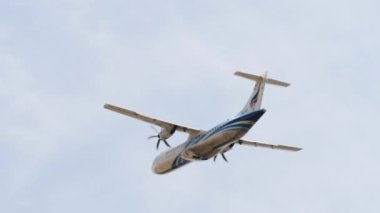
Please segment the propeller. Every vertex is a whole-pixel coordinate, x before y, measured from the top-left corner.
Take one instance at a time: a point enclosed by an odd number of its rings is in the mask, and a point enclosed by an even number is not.
[[[232,149],[235,144],[236,143],[233,143],[231,144],[225,148],[224,149],[214,156],[213,161],[215,162],[217,158],[218,154],[220,154],[224,160],[225,162],[229,162],[228,161],[225,155],[223,154],[226,152]]]
[[[158,134],[156,135],[155,135],[148,137],[148,139],[157,138],[158,138],[158,139],[156,146],[157,151],[159,147],[161,141],[164,141],[165,145],[170,148],[171,147],[168,142],[164,139],[163,140],[160,136],[160,132],[153,126],[150,127]]]
[[[221,155],[225,162],[228,162],[227,158],[225,157],[224,153],[221,153]],[[214,156],[213,161],[215,162],[217,158],[218,154]]]

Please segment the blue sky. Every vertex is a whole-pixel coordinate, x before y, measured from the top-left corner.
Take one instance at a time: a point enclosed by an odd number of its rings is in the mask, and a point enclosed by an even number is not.
[[[378,212],[380,183],[377,126],[379,103],[380,34],[378,9],[380,5],[375,1],[193,1],[189,2],[167,1],[105,1],[89,0],[45,1],[1,0],[0,8],[0,212],[193,212],[197,211],[208,212]],[[167,175],[158,176],[151,173],[151,164],[156,154],[155,141],[146,140],[153,132],[149,125],[103,109],[103,103],[111,103],[167,120],[201,129],[208,129],[238,112],[244,105],[252,90],[252,83],[232,75],[236,69],[258,74],[268,70],[270,77],[293,83],[289,88],[266,87],[263,105],[268,111],[245,138],[275,144],[285,144],[303,147],[303,152],[287,153],[238,146],[228,153],[229,163],[211,161],[195,163]],[[169,140],[172,145],[185,141],[186,135],[178,134]]]

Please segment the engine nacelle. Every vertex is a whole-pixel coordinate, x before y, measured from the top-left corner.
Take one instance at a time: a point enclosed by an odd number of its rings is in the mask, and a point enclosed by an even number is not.
[[[233,143],[227,146],[223,147],[219,153],[222,154],[223,154],[232,149],[235,144],[236,143]]]
[[[177,126],[174,126],[170,129],[162,128],[160,134],[159,132],[159,137],[161,140],[165,140],[171,137],[175,132],[177,128]]]

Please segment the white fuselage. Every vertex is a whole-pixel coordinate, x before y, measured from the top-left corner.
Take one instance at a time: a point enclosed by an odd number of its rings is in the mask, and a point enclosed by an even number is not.
[[[246,134],[265,112],[264,108],[256,111],[247,113],[236,117],[220,124],[206,132],[203,132],[196,136],[188,139],[187,141],[177,146],[162,153],[154,160],[152,168],[155,173],[162,174],[172,171],[192,161],[199,160],[208,160],[220,152],[228,149],[229,146],[237,141]]]

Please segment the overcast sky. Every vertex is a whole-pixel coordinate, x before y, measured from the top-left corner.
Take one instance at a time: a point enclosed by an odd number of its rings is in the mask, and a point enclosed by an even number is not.
[[[0,212],[56,213],[79,212],[267,212],[299,213],[344,212],[379,212],[380,170],[378,126],[380,102],[380,46],[379,1],[323,1],[165,1],[33,0],[0,0]],[[194,163],[166,175],[159,176],[152,173],[151,164],[157,153],[154,140],[149,141],[145,138],[155,133],[147,124],[103,109],[103,103],[110,103],[166,120],[206,130],[239,112],[246,102],[253,88],[253,83],[234,76],[236,69],[257,74],[268,71],[270,77],[292,83],[290,88],[266,87],[263,106],[268,111],[244,138],[268,143],[291,145],[305,148],[301,152],[291,153],[237,146],[227,154],[229,164],[221,160]],[[186,140],[186,135],[178,133],[169,140],[173,146]],[[162,145],[160,152],[168,149]]]

